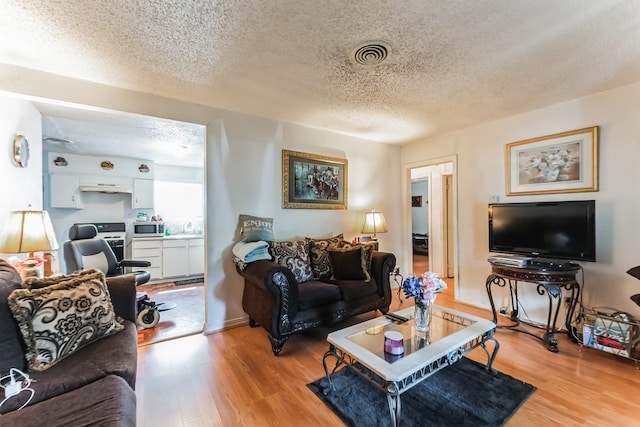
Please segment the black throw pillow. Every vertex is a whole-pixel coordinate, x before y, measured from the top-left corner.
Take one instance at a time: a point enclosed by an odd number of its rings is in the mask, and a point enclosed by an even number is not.
[[[363,255],[361,246],[356,248],[349,248],[345,250],[329,250],[329,254],[331,262],[332,276],[331,278],[335,280],[367,280],[368,278],[366,273],[363,269]]]

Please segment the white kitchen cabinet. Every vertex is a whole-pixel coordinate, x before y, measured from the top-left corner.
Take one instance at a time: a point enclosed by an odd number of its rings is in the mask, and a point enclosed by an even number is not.
[[[188,241],[187,239],[165,239],[163,242],[162,257],[163,261],[162,266],[163,277],[171,277],[186,276],[188,273],[189,260]]]
[[[149,261],[152,266],[145,268],[151,274],[151,280],[159,279],[163,277],[163,273],[162,269],[163,265],[163,238],[146,238],[138,239],[134,238],[132,241],[132,259],[137,260]]]
[[[73,208],[77,209],[83,207],[79,186],[79,179],[78,175],[50,174],[50,186],[49,190],[50,194],[50,206],[56,208]]]
[[[189,257],[188,262],[188,273],[190,276],[203,275],[204,273],[204,264],[205,260],[204,255],[204,238],[196,238],[188,240],[188,253]]]
[[[133,179],[132,207],[133,209],[140,208],[147,208],[151,209],[154,208],[154,181],[150,179]]]
[[[151,275],[151,280],[192,276],[202,276],[204,273],[204,238],[185,238],[175,237],[165,238],[160,237],[156,238],[134,238],[132,241],[132,259],[150,261],[151,265],[148,269]]]

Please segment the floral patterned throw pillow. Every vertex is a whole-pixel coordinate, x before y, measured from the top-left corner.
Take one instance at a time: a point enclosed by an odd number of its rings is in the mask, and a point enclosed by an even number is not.
[[[332,274],[331,266],[331,262],[328,249],[329,245],[337,244],[343,241],[343,235],[342,233],[332,238],[326,239],[319,239],[305,238],[305,240],[309,245],[310,262],[314,278],[317,280],[321,280],[330,278]]]
[[[39,289],[17,289],[10,294],[8,300],[13,316],[17,321],[26,345],[26,357],[29,369],[35,371],[44,371],[66,357],[89,344],[103,337],[116,333],[124,328],[122,318],[116,317],[103,273],[95,269],[89,269],[78,275],[68,276],[70,280],[56,280],[56,284]]]
[[[301,240],[299,241],[291,241],[269,242],[269,252],[276,263],[289,269],[293,274],[297,283],[303,283],[314,279],[309,259],[308,245],[306,241]]]

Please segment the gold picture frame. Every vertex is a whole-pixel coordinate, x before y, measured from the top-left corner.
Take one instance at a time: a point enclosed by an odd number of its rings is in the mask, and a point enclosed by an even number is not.
[[[324,156],[288,150],[282,150],[282,207],[292,209],[348,209],[348,159]]]
[[[550,135],[507,144],[505,150],[506,184],[506,196],[586,192],[598,192],[598,125],[581,129]]]

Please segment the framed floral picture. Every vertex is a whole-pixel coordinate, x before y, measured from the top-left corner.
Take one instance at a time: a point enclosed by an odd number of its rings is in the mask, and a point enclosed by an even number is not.
[[[297,209],[348,209],[348,163],[347,159],[323,156],[287,150],[282,150],[282,165],[283,183],[282,194],[283,200],[282,207]]]
[[[528,195],[598,191],[598,126],[585,128],[507,144],[505,152],[507,195]]]

